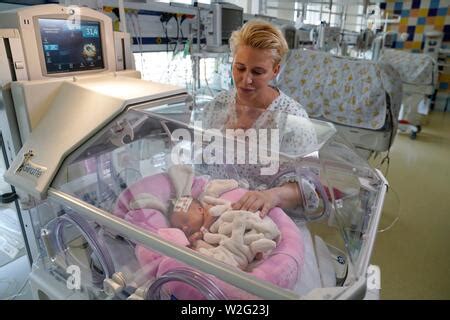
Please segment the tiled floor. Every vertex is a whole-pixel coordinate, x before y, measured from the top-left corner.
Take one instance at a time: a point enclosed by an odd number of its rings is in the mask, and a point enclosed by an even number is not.
[[[0,204],[0,300],[31,299],[31,293],[28,282],[28,275],[30,272],[30,267],[19,223],[14,203],[8,204]],[[7,192],[11,192],[11,188],[3,179],[5,165],[3,161],[3,157],[0,156],[0,194]]]
[[[27,256],[23,255],[16,259],[1,267],[0,268],[0,300],[27,300],[32,299],[31,293],[28,282],[28,274],[31,272]]]

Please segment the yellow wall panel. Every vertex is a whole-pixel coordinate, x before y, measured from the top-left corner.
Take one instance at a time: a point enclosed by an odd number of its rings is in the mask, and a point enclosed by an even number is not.
[[[414,49],[421,49],[421,46],[422,42],[420,41],[414,41],[413,43],[412,41],[412,45],[411,48]]]
[[[417,25],[415,29],[415,33],[418,34],[418,33],[420,34],[424,33],[424,29],[425,25]]]
[[[420,17],[424,17],[428,16],[428,8],[422,8],[420,9],[419,10],[419,15]]]
[[[404,43],[404,48],[407,49],[411,49],[412,47],[412,43],[414,42],[408,41]]]
[[[444,25],[445,21],[445,16],[436,16],[434,21],[434,25],[440,27],[440,28]]]

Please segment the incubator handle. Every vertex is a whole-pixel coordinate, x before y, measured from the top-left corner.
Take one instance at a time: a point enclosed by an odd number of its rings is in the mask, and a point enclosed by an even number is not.
[[[319,219],[323,217],[329,216],[330,212],[331,212],[331,208],[327,193],[326,192],[322,184],[317,177],[313,174],[312,173],[303,171],[301,174],[302,174],[308,178],[314,185],[322,200],[324,205],[324,209],[322,213],[316,217],[309,217],[305,215],[308,220],[315,220]]]

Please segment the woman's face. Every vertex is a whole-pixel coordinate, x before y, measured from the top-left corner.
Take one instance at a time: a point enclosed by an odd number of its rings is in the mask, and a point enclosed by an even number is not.
[[[238,97],[243,103],[252,103],[264,96],[265,90],[267,90],[270,81],[274,79],[278,73],[280,68],[279,64],[274,65],[273,57],[271,49],[258,49],[248,46],[239,46],[236,50],[233,63],[233,77]]]

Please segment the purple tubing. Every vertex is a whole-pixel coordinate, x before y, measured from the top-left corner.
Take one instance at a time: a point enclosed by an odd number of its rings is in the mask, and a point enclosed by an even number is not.
[[[188,284],[200,291],[204,297],[210,300],[227,300],[227,297],[225,295],[217,286],[213,281],[199,272],[191,269],[185,268],[177,268],[179,269],[172,270],[166,273],[157,279],[150,287],[146,296],[146,300],[161,300],[161,289],[164,284],[168,282],[174,281],[183,282]]]
[[[55,227],[55,238],[58,250],[63,253],[67,248],[64,243],[63,236],[63,228],[64,224],[74,224],[78,228],[80,232],[88,242],[94,253],[97,257],[101,265],[104,272],[104,276],[107,278],[111,277],[115,271],[114,264],[109,251],[101,239],[98,238],[95,231],[84,218],[74,212],[70,212],[57,218],[57,221]],[[103,278],[98,280],[103,282]]]

